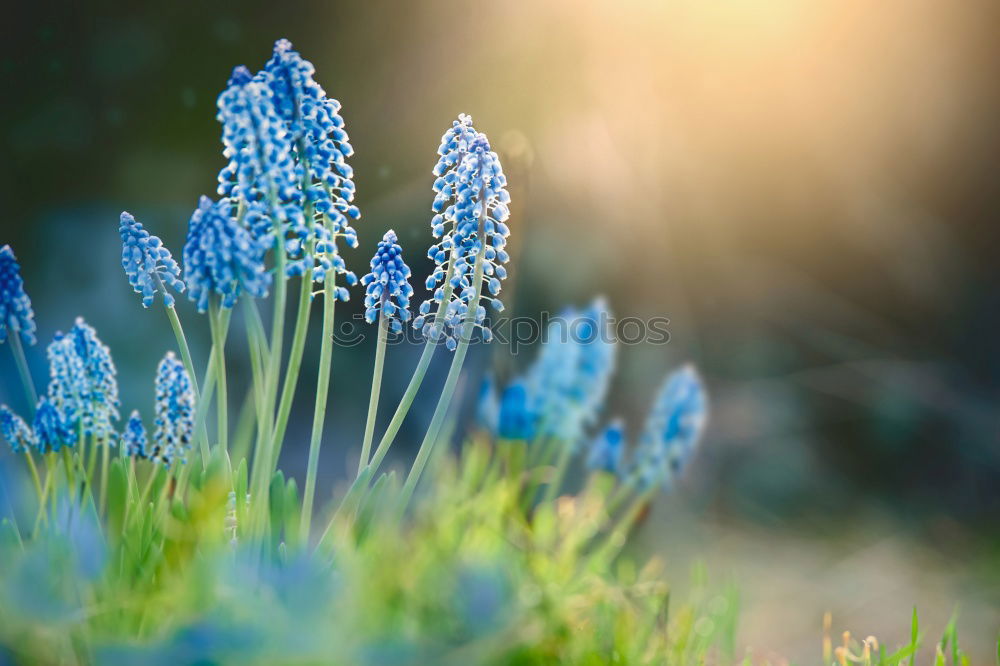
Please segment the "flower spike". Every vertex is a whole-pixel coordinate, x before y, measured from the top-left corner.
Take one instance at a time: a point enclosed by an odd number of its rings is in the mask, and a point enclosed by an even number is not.
[[[34,315],[30,299],[25,292],[18,262],[9,244],[0,247],[0,343],[7,341],[8,329],[21,337],[26,344],[32,345],[36,343]]]
[[[274,106],[271,90],[264,76],[254,77],[246,67],[240,66],[234,69],[227,87],[219,96],[217,118],[223,127],[224,154],[230,161],[219,175],[219,194],[239,203],[244,211],[243,221],[257,240],[264,241],[269,246],[273,234],[285,233],[289,227],[301,230],[304,224],[301,209],[301,193],[297,188],[298,180],[291,152],[291,136]]]
[[[621,466],[624,450],[624,426],[621,419],[614,419],[593,441],[587,459],[587,467],[592,470],[601,470],[617,475],[621,470]]]
[[[171,288],[181,294],[184,290],[184,283],[180,278],[181,270],[169,251],[163,244],[159,237],[152,235],[128,212],[121,212],[119,233],[122,241],[122,264],[129,282],[136,293],[142,294],[143,306],[149,308],[153,303],[156,292],[161,292],[164,305],[171,308],[174,304],[174,298],[167,288]]]
[[[434,171],[438,177],[434,184],[435,198],[432,208],[436,214],[432,220],[432,234],[442,240],[430,248],[428,255],[438,265],[425,284],[433,296],[423,303],[413,325],[430,340],[436,340],[443,331],[449,350],[456,348],[458,332],[469,310],[473,309],[476,324],[481,326],[487,341],[491,336],[485,325],[486,309],[478,302],[472,302],[477,292],[499,312],[504,308],[498,297],[509,257],[504,249],[509,232],[506,221],[509,217],[509,195],[506,189],[506,181],[497,154],[491,150],[487,137],[475,131],[468,116],[462,115],[442,138],[439,161]],[[482,250],[484,290],[474,283],[476,262]],[[433,324],[438,312],[442,316],[443,330]]]
[[[131,414],[128,420],[122,436],[122,440],[125,455],[129,457],[144,459],[149,458],[148,443],[147,435],[138,410],[134,410]]]
[[[200,312],[207,311],[211,294],[220,295],[222,307],[232,308],[243,290],[255,297],[266,297],[271,278],[264,268],[265,246],[240,225],[232,215],[232,205],[226,198],[216,202],[203,196],[191,218],[186,242],[183,251],[184,273],[190,299],[195,302]]]
[[[38,403],[33,423],[34,443],[38,452],[44,454],[60,451],[63,446],[72,447],[74,443],[74,434],[63,414],[53,402],[46,398],[42,398]]]
[[[394,332],[402,331],[402,323],[410,319],[409,299],[414,292],[408,281],[411,274],[409,267],[403,261],[401,248],[398,244],[395,232],[390,229],[378,244],[378,248],[370,263],[371,271],[361,279],[362,286],[366,286],[366,320],[370,323],[375,323],[380,313],[388,319],[390,328]]]
[[[19,453],[24,451],[34,445],[34,436],[31,430],[22,418],[16,414],[6,405],[0,405],[0,433],[9,443],[14,453]]]
[[[707,413],[707,400],[701,379],[692,365],[686,365],[667,377],[657,397],[649,416],[638,446],[633,474],[638,478],[640,485],[647,488],[661,483],[668,491],[685,469],[702,435]]]
[[[190,446],[194,429],[195,401],[190,379],[181,362],[174,356],[173,352],[168,352],[158,365],[155,386],[156,399],[155,412],[155,429],[153,437],[153,445],[149,457],[169,466],[176,460],[185,461],[185,455]]]
[[[96,331],[81,318],[78,318],[68,334],[57,333],[47,350],[50,367],[50,381],[48,389],[48,397],[74,431],[75,436],[77,428],[83,435],[94,436],[98,441],[111,442],[115,432],[112,423],[118,420],[119,397],[116,376],[117,372],[111,357],[109,348],[97,337]]]

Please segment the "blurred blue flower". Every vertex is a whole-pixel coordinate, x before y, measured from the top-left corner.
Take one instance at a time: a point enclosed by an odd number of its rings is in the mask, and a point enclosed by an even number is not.
[[[592,470],[600,470],[616,474],[620,473],[624,449],[624,426],[621,419],[615,419],[599,434],[593,439],[587,459],[587,467]]]
[[[226,198],[216,202],[203,196],[191,218],[186,242],[183,251],[184,273],[190,299],[195,302],[200,313],[208,310],[210,295],[215,294],[221,297],[221,307],[233,308],[243,290],[255,297],[266,297],[271,277],[265,270],[264,261],[265,246],[253,237],[233,218],[231,202]]]
[[[34,444],[34,439],[32,431],[21,417],[16,414],[6,405],[0,405],[0,435],[11,445],[13,452],[18,453],[22,452]]]
[[[481,382],[476,411],[476,423],[489,432],[496,433],[499,427],[500,413],[500,404],[495,385],[495,380],[492,373],[487,373]]]
[[[163,302],[166,307],[172,307],[174,303],[174,296],[168,291],[168,287],[180,293],[184,291],[184,285],[180,278],[180,267],[158,237],[151,235],[129,212],[122,212],[120,218],[120,234],[122,242],[122,264],[129,282],[135,292],[141,294],[144,307],[152,306],[156,292],[162,293]]]
[[[572,402],[580,378],[579,367],[582,347],[571,337],[571,326],[576,314],[571,310],[563,313],[549,323],[537,358],[527,372],[529,409],[537,420],[537,435],[544,437],[551,437],[570,442],[578,435],[581,415]]]
[[[501,395],[497,430],[499,437],[506,439],[523,440],[530,440],[534,438],[536,430],[536,415],[530,410],[528,393],[524,379],[518,378],[509,383]]]
[[[39,453],[44,454],[52,452],[58,452],[63,446],[72,447],[75,441],[75,434],[59,409],[48,398],[42,398],[37,406],[33,422],[33,442]]]
[[[389,229],[379,243],[375,254],[370,262],[371,272],[362,277],[361,284],[366,287],[365,305],[366,309],[365,317],[368,323],[375,323],[380,314],[386,317],[392,331],[399,332],[402,328],[402,323],[410,319],[409,300],[414,291],[408,281],[411,274],[409,267],[403,261],[401,248],[398,244],[395,232]]]
[[[10,246],[5,245],[0,248],[0,343],[7,341],[8,329],[19,335],[26,344],[32,345],[36,343],[34,315],[30,299],[25,292],[18,262]]]
[[[133,410],[127,422],[124,430],[122,434],[122,440],[125,456],[144,459],[149,457],[147,434],[143,424],[138,410]]]
[[[668,490],[685,469],[701,437],[707,417],[707,398],[701,379],[692,365],[685,365],[667,377],[653,405],[637,448],[634,473],[642,486],[648,488],[661,483]]]
[[[449,350],[457,348],[457,335],[470,309],[486,340],[493,336],[485,325],[486,309],[479,302],[485,298],[498,312],[504,308],[498,297],[509,257],[504,248],[510,231],[505,222],[509,217],[509,195],[506,189],[506,181],[497,154],[491,150],[487,137],[472,128],[471,118],[463,115],[443,137],[435,173],[438,177],[434,184],[435,199],[432,207],[436,214],[432,221],[432,233],[442,240],[430,248],[428,255],[438,264],[426,283],[433,296],[423,303],[413,325],[430,340],[436,340],[443,332]],[[481,252],[483,256],[483,285],[474,285],[476,264]],[[441,313],[443,329],[432,324],[437,313]],[[444,282],[452,289],[448,295]]]
[[[153,443],[150,458],[157,460],[168,466],[178,459],[184,463],[186,453],[189,448],[194,429],[195,409],[195,401],[190,379],[183,365],[172,352],[168,352],[158,365],[155,383],[155,394],[156,398]]]
[[[57,333],[47,350],[50,368],[49,398],[64,416],[67,424],[75,431],[79,428],[85,436],[93,436],[99,441],[112,441],[114,434],[113,422],[119,419],[119,400],[116,370],[108,348],[97,336],[95,330],[78,317],[68,334]]]

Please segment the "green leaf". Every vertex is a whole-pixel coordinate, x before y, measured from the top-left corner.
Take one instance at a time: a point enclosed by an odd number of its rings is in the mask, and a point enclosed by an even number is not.
[[[299,540],[299,519],[301,510],[298,495],[297,483],[294,478],[289,478],[285,488],[283,520],[285,540],[291,548],[297,547]]]
[[[269,510],[272,547],[276,549],[282,538],[282,530],[284,522],[285,479],[282,470],[277,470],[272,477],[269,490]]]
[[[107,491],[107,522],[111,534],[116,540],[122,533],[125,517],[125,512],[129,502],[128,497],[128,481],[124,459],[117,457],[110,464]]]

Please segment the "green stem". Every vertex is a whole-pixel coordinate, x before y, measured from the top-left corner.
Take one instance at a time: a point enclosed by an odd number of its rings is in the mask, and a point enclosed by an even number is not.
[[[189,376],[196,404],[200,403],[199,381],[184,331],[174,306],[170,305],[164,308],[174,333],[184,366]],[[196,432],[204,448],[208,448],[208,437],[207,430],[202,423],[201,429]],[[165,294],[167,289],[161,283],[161,288]]]
[[[201,399],[196,402],[195,432],[203,432],[206,428],[207,413],[214,393],[215,385],[216,366],[215,357],[217,352],[213,343],[201,390]],[[210,454],[207,436],[202,439],[200,444],[203,466],[207,467]]]
[[[300,538],[305,543],[309,542],[319,456],[327,406],[334,334],[336,274],[330,271],[324,278],[324,307],[322,333],[313,418],[300,524]]]
[[[37,535],[39,527],[44,519],[47,523],[47,516],[46,511],[49,493],[52,482],[53,470],[58,464],[55,454],[50,453],[44,455],[46,466],[46,474],[38,513],[36,517],[32,534]]]
[[[40,477],[32,454],[30,448],[25,448],[24,452],[32,478],[32,479],[41,504],[43,492]]]
[[[417,365],[406,389],[370,463],[371,475],[374,476],[378,469],[410,409],[432,359],[437,347],[437,338],[441,335],[446,308],[442,305],[437,311],[433,325],[435,332],[425,344]],[[453,259],[449,264],[449,268],[445,278],[441,304],[450,302],[453,289],[450,283],[453,272]]]
[[[108,441],[104,441],[100,443],[102,449],[101,458],[102,456],[101,467],[101,477],[98,508],[99,506],[99,515],[103,515],[106,504],[107,488],[110,460],[110,446]]]
[[[374,365],[368,411],[358,471],[358,477],[364,468],[368,465],[377,414],[387,341],[389,329],[389,320],[383,313],[379,314],[378,335]]]
[[[9,336],[11,349],[15,360],[30,408],[34,409],[38,401],[37,393],[32,380],[20,336],[18,330],[11,330]]]
[[[217,411],[218,445],[228,451],[228,400],[224,350],[226,336],[222,322],[223,312],[232,313],[230,308],[221,308],[214,302],[210,308],[209,316],[214,352],[216,381],[217,387],[217,397],[216,401]]]
[[[313,281],[311,268],[302,277],[295,325],[283,387],[277,415],[271,447],[271,465],[268,471],[273,472],[276,468],[283,442],[288,419],[293,401],[302,360],[311,310]]]
[[[462,367],[476,324],[476,315],[482,288],[484,269],[486,243],[480,228],[480,246],[475,265],[473,280],[474,292],[470,302],[456,351],[440,397],[434,412],[429,426],[401,492],[399,512],[404,512],[414,492],[428,458],[440,436],[445,419],[458,382]],[[486,206],[485,197],[480,193],[483,204],[481,220],[486,216]]]

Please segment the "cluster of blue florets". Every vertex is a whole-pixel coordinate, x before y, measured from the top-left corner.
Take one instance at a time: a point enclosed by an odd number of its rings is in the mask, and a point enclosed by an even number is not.
[[[5,405],[0,405],[0,435],[9,442],[14,452],[19,453],[27,450],[34,445],[34,436],[31,429],[22,418],[13,412]]]
[[[202,313],[208,309],[211,295],[219,296],[222,307],[233,308],[243,290],[255,297],[265,297],[270,284],[270,276],[264,269],[265,244],[256,238],[233,217],[229,200],[225,199],[215,202],[207,197],[202,197],[199,206],[192,215],[183,254],[185,277],[190,297]]]
[[[159,461],[168,466],[177,460],[183,462],[193,437],[195,421],[195,401],[191,381],[183,365],[172,352],[168,352],[158,365],[155,383],[155,426],[152,449],[148,453],[149,458]]]
[[[370,262],[371,272],[365,275],[361,282],[366,288],[365,305],[366,309],[365,318],[370,323],[374,323],[380,315],[386,319],[392,332],[400,332],[403,324],[410,319],[409,301],[414,291],[408,281],[411,273],[402,256],[402,249],[398,244],[395,232],[390,229],[379,243],[375,254]]]
[[[492,337],[485,325],[486,309],[480,303],[485,298],[498,312],[504,308],[498,297],[509,257],[504,248],[510,231],[505,222],[509,217],[509,196],[498,156],[492,151],[485,135],[474,130],[470,116],[462,115],[444,135],[438,152],[440,157],[434,171],[437,178],[434,184],[435,198],[432,208],[436,214],[431,223],[433,236],[442,239],[429,249],[428,255],[437,265],[425,284],[433,296],[422,304],[413,325],[432,341],[444,335],[448,349],[456,349],[459,332],[471,309],[476,325],[481,327],[486,341]],[[482,283],[476,284],[476,266],[482,262]]]
[[[615,366],[616,346],[609,325],[611,319],[603,300],[599,299],[582,311],[568,310],[549,323],[537,358],[524,374],[512,380],[498,396],[491,377],[483,383],[476,417],[481,426],[502,439],[533,442],[537,445],[553,441],[573,449],[581,442],[600,417]],[[707,401],[702,383],[692,366],[685,366],[668,376],[653,405],[644,430],[629,464],[625,462],[627,440],[624,423],[619,419],[613,419],[591,439],[585,461],[588,468],[613,473],[636,487],[671,486],[687,465],[701,436],[707,412]]]
[[[0,248],[0,343],[7,341],[8,329],[15,335],[19,335],[25,343],[32,345],[36,343],[34,315],[30,299],[25,291],[20,273],[20,267],[10,246],[5,245]]]
[[[48,399],[64,418],[65,422],[73,432],[105,442],[113,441],[115,432],[113,424],[119,419],[119,400],[116,369],[108,347],[98,338],[95,330],[79,317],[67,334],[57,333],[47,350],[49,360],[50,378],[48,390]]]
[[[159,237],[152,235],[128,212],[121,212],[119,229],[122,242],[122,264],[130,285],[136,292],[141,294],[144,307],[151,307],[156,293],[160,291],[165,307],[172,307],[174,303],[174,296],[168,291],[168,287],[180,293],[184,291],[184,282],[180,279],[181,269]]]

